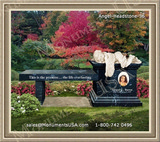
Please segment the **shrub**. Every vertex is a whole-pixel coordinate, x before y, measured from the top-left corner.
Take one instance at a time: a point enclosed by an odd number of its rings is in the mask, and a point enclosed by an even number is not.
[[[13,44],[11,44],[11,65],[12,69],[17,71],[21,71],[32,68],[32,67],[36,66],[36,59],[41,58],[35,55],[35,58],[34,55],[30,56],[32,55],[28,55],[30,54],[26,52],[26,50],[16,46]]]
[[[16,93],[12,93],[11,96],[11,115],[14,117],[18,117],[23,115],[27,115],[36,111],[39,111],[41,105],[40,104],[40,103],[37,98],[28,93],[29,94],[24,94],[21,96],[17,95]]]
[[[23,94],[29,93],[33,95],[35,95],[35,85],[30,85],[24,82],[23,83],[19,82],[20,83],[16,86],[11,86],[11,93],[15,93],[21,96]],[[45,94],[46,96],[50,96],[51,94],[51,96],[55,94],[53,92],[50,88],[50,85],[49,84],[45,84]]]
[[[147,98],[149,97],[149,86],[146,82],[145,80],[138,78],[137,79],[137,95],[140,99],[140,97]]]
[[[35,94],[35,85],[30,85],[24,82],[23,83],[19,82],[20,83],[16,86],[11,86],[11,93],[15,93],[21,96],[23,94],[29,93],[33,95]]]
[[[38,66],[36,60],[41,58],[46,56],[45,55],[45,54],[49,54],[53,52],[53,48],[50,48],[50,47],[47,42],[48,41],[42,40],[44,41],[34,41],[30,39],[26,39],[28,40],[24,41],[20,49],[19,47],[18,47],[13,44],[12,45],[11,47],[12,51],[11,50],[12,55],[11,66],[12,64],[12,69],[16,70],[21,71],[28,69],[32,69],[36,67],[38,68]]]
[[[37,65],[36,66],[36,67],[33,68],[35,69],[45,69],[49,70],[54,69],[63,69],[60,65],[61,62],[60,59],[40,59],[36,60]]]
[[[149,72],[149,66],[142,66],[137,70],[137,74],[140,74],[145,72]]]
[[[149,79],[149,72],[143,72],[145,73],[138,74],[137,77],[140,78],[147,80]]]
[[[11,79],[12,81],[17,80],[19,80],[19,73],[14,70],[11,70]]]
[[[44,40],[42,41],[34,41],[30,39],[28,39],[25,41],[24,42],[22,46],[22,48],[24,52],[25,56],[30,57],[32,61],[33,60],[36,60],[42,57],[44,57],[46,56],[42,53],[45,52],[46,52],[46,54],[52,53],[53,51],[52,47],[51,49],[50,46],[46,43],[48,42]]]
[[[78,85],[77,86],[77,94],[80,95],[84,95],[89,96],[89,92],[91,91],[93,83],[89,81],[86,81],[84,84],[84,82]]]

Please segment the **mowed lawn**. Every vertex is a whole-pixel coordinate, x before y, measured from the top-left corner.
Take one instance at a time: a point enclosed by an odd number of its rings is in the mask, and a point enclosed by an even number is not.
[[[82,108],[70,107],[42,107],[39,112],[30,115],[17,118],[12,117],[11,122],[11,130],[14,131],[149,131],[149,99],[147,98],[142,98],[140,99],[143,104],[143,106],[137,107],[90,107],[86,108],[80,107]]]

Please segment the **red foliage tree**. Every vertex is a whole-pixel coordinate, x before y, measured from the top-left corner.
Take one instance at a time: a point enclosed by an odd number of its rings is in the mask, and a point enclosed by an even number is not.
[[[102,48],[96,45],[92,46],[76,46],[71,48],[59,47],[54,47],[54,53],[49,56],[53,56],[58,55],[59,57],[66,58],[62,64],[63,65],[68,63],[72,66],[74,65],[75,61],[75,60],[80,59],[79,61],[80,63],[83,62],[81,59],[91,59],[93,54],[95,50],[101,50],[102,52],[106,51],[107,52],[113,52],[113,50],[111,49],[106,48]]]
[[[52,37],[51,40],[52,41],[54,46],[63,47],[67,47],[84,46],[90,46],[95,45],[104,46],[101,42],[99,38],[97,36],[97,31],[93,31],[91,26],[89,24],[89,20],[87,20],[87,18],[90,14],[88,12],[82,11],[70,11],[70,13],[66,16],[68,16],[68,20],[62,24],[59,28],[60,29],[55,32],[55,37]]]

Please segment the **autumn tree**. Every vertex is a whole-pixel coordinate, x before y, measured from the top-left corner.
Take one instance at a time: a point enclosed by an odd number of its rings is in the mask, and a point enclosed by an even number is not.
[[[51,38],[52,37],[53,37],[55,33],[59,28],[60,25],[67,20],[68,17],[65,15],[69,12],[65,11],[50,11],[44,16],[42,16],[43,23],[41,24],[39,28],[43,33],[42,37],[41,38],[41,39],[45,39],[43,38],[50,40]]]
[[[68,20],[61,24],[59,28],[55,33],[55,37],[54,35],[51,40],[53,43],[53,47],[55,52],[50,56],[53,56],[58,55],[59,57],[66,58],[62,64],[63,65],[69,64],[71,66],[78,64],[77,65],[79,68],[79,64],[83,62],[87,63],[87,59],[91,59],[92,56],[94,51],[96,50],[111,51],[101,42],[100,38],[97,37],[97,31],[93,29],[93,28],[90,24],[89,26],[90,21],[87,19],[90,14],[88,13],[90,12],[82,11],[71,11],[65,16],[68,16]]]
[[[109,46],[109,48],[120,51],[130,51],[136,48],[140,45],[144,45],[143,44],[140,40],[136,40],[138,36],[143,37],[145,36],[147,27],[145,25],[146,20],[147,22],[147,18],[145,13],[140,11],[101,11],[97,12],[91,12],[91,16],[88,18],[91,22],[91,25],[94,26],[94,29],[99,31],[98,35],[104,44],[108,44]]]
[[[68,15],[67,13],[68,19],[68,20],[61,25],[60,25],[59,29],[55,32],[55,37],[52,37],[52,41],[54,46],[57,46],[69,48],[77,46],[87,46],[96,45],[103,46],[103,45],[98,37],[97,39],[97,31],[93,31],[93,29],[91,25],[89,25],[90,20],[87,20],[87,17],[90,15],[89,12],[81,11],[70,11]]]

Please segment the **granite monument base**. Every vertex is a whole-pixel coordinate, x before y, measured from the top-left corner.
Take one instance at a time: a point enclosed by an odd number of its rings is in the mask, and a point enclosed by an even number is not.
[[[94,91],[93,89],[90,93],[90,102],[92,105],[92,106],[96,107],[111,106],[116,106],[131,107],[138,106],[142,106],[142,104],[140,100],[139,101],[138,97],[122,97],[118,96],[112,97],[105,96],[107,97],[102,96],[104,97],[98,97]]]
[[[93,69],[98,75],[98,81],[93,81],[93,89],[90,93],[90,101],[93,107],[94,106],[122,106],[131,107],[138,106],[142,106],[142,104],[138,97],[137,96],[137,69],[142,65],[140,64],[131,64],[126,68],[121,68],[120,64],[115,64],[115,69],[114,73],[112,77],[106,77],[105,74],[105,64],[101,63],[93,62],[95,61],[90,61],[93,67]]]

